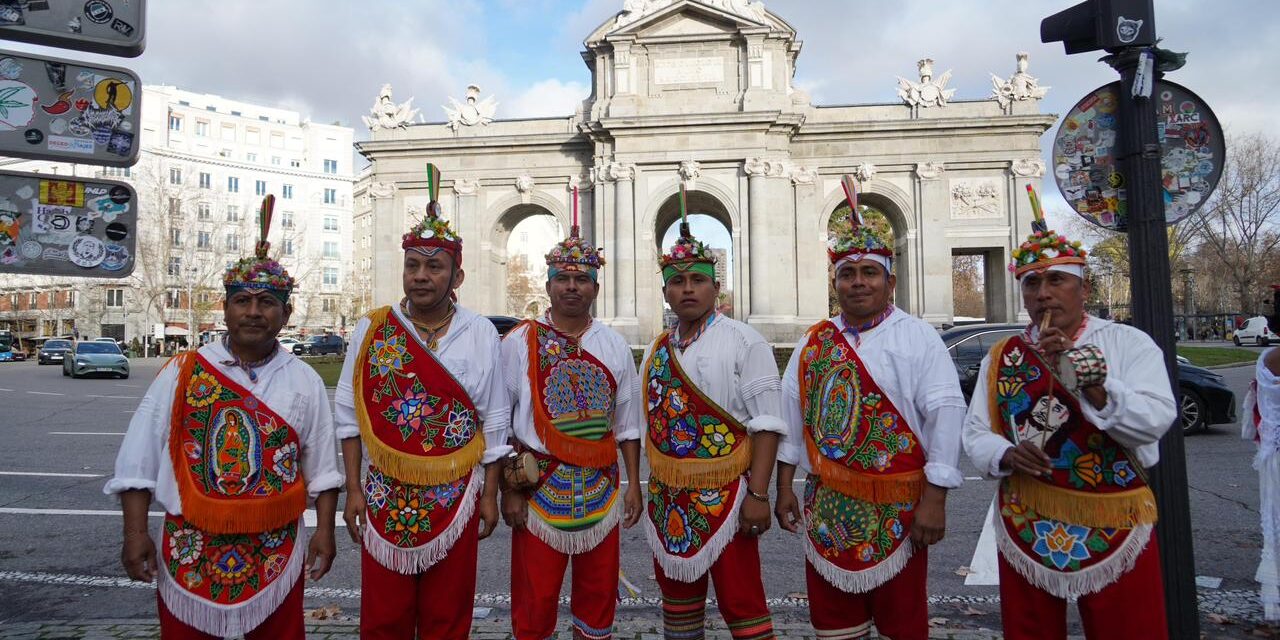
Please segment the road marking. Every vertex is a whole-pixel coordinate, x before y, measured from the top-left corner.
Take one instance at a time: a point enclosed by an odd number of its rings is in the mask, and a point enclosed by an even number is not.
[[[966,481],[979,481],[984,480],[984,478],[977,476],[967,476],[963,478]]]
[[[85,397],[91,398],[108,399],[139,399],[135,396],[127,396],[105,395],[86,395]]]
[[[78,436],[90,436],[94,435],[111,436],[122,436],[127,435],[123,432],[47,432],[51,435]]]
[[[23,472],[5,471],[0,471],[0,476],[23,476],[46,477],[84,478],[99,478],[105,476],[98,474],[68,473]]]
[[[0,392],[10,392],[14,391],[12,389],[0,388]]]
[[[62,396],[66,394],[60,393],[48,392],[30,391],[26,391],[26,393],[35,395],[58,396]]]
[[[0,509],[0,515],[27,515],[50,516],[110,516],[121,517],[121,511],[113,509],[74,509],[26,508],[6,507]],[[315,527],[317,522],[316,513],[312,508],[304,511],[304,525],[308,527]],[[338,527],[345,527],[345,523],[342,518],[340,513],[335,513],[335,522]],[[166,513],[157,511],[148,511],[148,517],[162,517]]]

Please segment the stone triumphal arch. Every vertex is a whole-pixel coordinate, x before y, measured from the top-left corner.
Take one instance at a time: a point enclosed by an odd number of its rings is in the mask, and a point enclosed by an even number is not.
[[[400,295],[398,239],[427,200],[424,165],[430,160],[443,168],[443,207],[465,238],[467,282],[460,292],[462,302],[484,313],[504,313],[506,239],[512,227],[527,215],[553,215],[564,230],[570,225],[572,188],[580,188],[583,233],[605,249],[610,264],[603,273],[596,315],[639,345],[657,333],[663,317],[657,262],[659,236],[674,220],[672,197],[684,183],[693,209],[721,221],[731,237],[734,314],[777,342],[789,342],[827,312],[826,227],[841,201],[840,176],[856,175],[867,203],[885,214],[894,229],[899,281],[897,304],[932,323],[952,321],[952,256],[985,255],[988,319],[1013,320],[1018,308],[1011,277],[1001,267],[1033,218],[1023,190],[1044,175],[1039,139],[1055,120],[1038,110],[1043,90],[1025,71],[1025,57],[1011,79],[994,78],[995,91],[985,100],[951,100],[950,71],[935,77],[931,59],[917,62],[918,80],[897,79],[899,103],[819,107],[791,83],[802,46],[793,27],[759,3],[740,0],[626,0],[624,9],[587,37],[583,57],[592,75],[592,90],[574,115],[509,121],[497,117],[495,101],[469,86],[466,104],[455,101],[447,123],[374,122],[371,139],[357,146],[372,165],[361,191],[371,197],[374,302],[391,303]]]

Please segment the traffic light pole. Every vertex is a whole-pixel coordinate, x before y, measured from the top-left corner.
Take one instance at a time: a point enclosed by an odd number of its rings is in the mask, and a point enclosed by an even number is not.
[[[1118,105],[1122,167],[1126,187],[1131,275],[1131,304],[1133,325],[1149,334],[1163,352],[1172,390],[1177,390],[1171,273],[1168,255],[1168,240],[1162,188],[1161,156],[1155,108],[1150,96],[1133,96],[1133,89],[1145,47],[1130,47],[1110,56],[1107,61],[1120,73],[1121,83]],[[1151,470],[1149,478],[1157,499],[1159,518],[1156,530],[1163,571],[1167,620],[1171,639],[1196,640],[1200,638],[1192,535],[1184,443],[1180,422],[1176,422],[1160,442],[1160,462]],[[1152,86],[1160,76],[1153,64],[1150,68]]]

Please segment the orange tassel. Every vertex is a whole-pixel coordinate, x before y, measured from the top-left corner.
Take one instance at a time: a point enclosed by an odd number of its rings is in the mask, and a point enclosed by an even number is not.
[[[878,504],[917,503],[924,488],[925,476],[923,469],[890,474],[875,474],[859,472],[821,454],[811,436],[806,436],[805,440],[813,473],[821,478],[823,485],[833,489],[844,495]]]
[[[526,334],[529,351],[528,383],[531,384],[532,412],[536,432],[550,453],[558,459],[575,466],[600,469],[609,466],[617,462],[617,445],[615,437],[611,429],[599,440],[589,440],[569,435],[557,428],[544,410],[545,404],[539,377],[537,357],[538,348],[537,327],[534,323],[528,321]]]

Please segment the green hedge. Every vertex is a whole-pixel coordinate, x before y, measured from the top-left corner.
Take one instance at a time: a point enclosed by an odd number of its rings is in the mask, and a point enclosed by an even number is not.
[[[773,351],[780,375],[784,372],[794,350],[794,347],[786,346],[788,347],[774,347]],[[641,348],[632,348],[633,358],[638,369],[641,363],[645,349]]]

